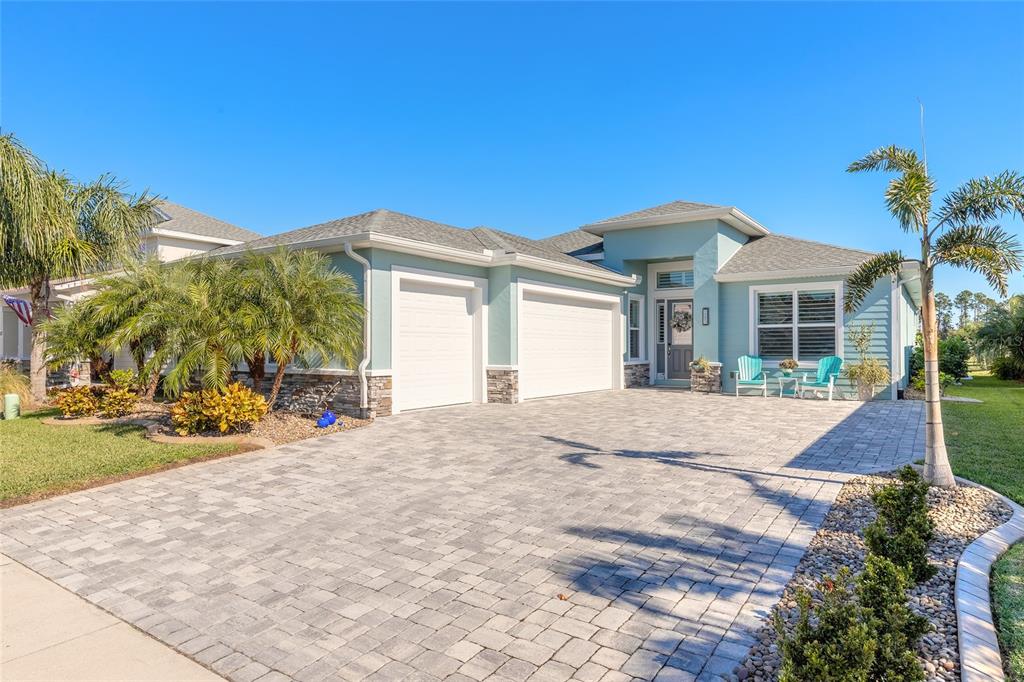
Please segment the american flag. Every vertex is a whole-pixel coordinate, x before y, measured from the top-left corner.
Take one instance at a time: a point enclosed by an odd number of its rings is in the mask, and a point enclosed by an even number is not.
[[[32,315],[31,304],[27,301],[4,294],[2,296],[3,300],[15,313],[20,320],[25,324],[31,326],[32,322]]]

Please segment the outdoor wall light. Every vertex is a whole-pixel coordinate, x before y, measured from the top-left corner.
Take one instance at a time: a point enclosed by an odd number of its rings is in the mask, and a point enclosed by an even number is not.
[[[708,307],[703,307],[701,313],[701,320],[703,326],[708,326],[710,322],[710,311]]]

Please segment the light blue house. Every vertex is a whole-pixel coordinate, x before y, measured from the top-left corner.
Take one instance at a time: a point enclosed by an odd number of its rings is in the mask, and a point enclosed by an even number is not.
[[[336,406],[381,416],[399,411],[471,402],[514,402],[564,394],[652,385],[688,386],[692,360],[702,357],[721,366],[722,390],[731,391],[738,356],[759,355],[770,373],[787,357],[812,373],[819,358],[830,355],[854,359],[847,332],[853,324],[873,327],[873,354],[888,363],[894,380],[878,396],[893,399],[906,384],[907,363],[919,321],[920,284],[915,271],[880,281],[859,310],[847,315],[842,308],[845,278],[871,253],[773,234],[737,208],[678,201],[597,222],[539,241],[484,227],[464,229],[382,209],[217,250],[222,255],[281,247],[316,249],[330,254],[336,266],[353,276],[367,305],[366,355],[359,367],[291,371],[288,390],[297,395],[321,383],[336,386]],[[855,396],[847,380],[839,380],[839,395]]]

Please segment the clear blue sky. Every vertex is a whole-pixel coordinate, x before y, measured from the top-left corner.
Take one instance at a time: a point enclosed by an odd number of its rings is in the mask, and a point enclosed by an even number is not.
[[[736,205],[776,232],[874,250],[914,246],[891,222],[882,205],[885,176],[844,174],[848,162],[882,144],[919,145],[917,97],[926,104],[929,166],[944,189],[971,177],[1024,167],[1024,4],[842,4],[624,4],[42,3],[3,2],[0,126],[16,134],[50,164],[85,180],[105,171],[183,204],[266,234],[382,207],[462,226],[484,224],[540,238],[587,222],[676,199]],[[945,291],[986,288],[980,277],[946,271],[938,284]],[[1011,287],[1024,292],[1019,273]]]

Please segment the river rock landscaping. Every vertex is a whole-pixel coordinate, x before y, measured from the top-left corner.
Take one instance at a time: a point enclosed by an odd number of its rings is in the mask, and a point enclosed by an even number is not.
[[[910,610],[928,619],[932,628],[923,638],[918,649],[918,656],[928,682],[951,682],[960,678],[954,588],[957,562],[961,554],[972,541],[989,530],[1007,521],[1012,515],[1010,508],[987,490],[961,485],[954,489],[930,488],[928,492],[929,515],[935,523],[935,537],[928,546],[929,561],[938,569],[934,577],[911,588],[908,594]],[[797,568],[776,609],[788,629],[792,627],[798,615],[796,596],[799,587],[809,590],[815,605],[820,604],[822,595],[818,589],[819,582],[827,576],[834,576],[844,566],[855,574],[863,570],[867,550],[864,540],[864,528],[873,522],[877,515],[871,496],[874,491],[894,481],[895,473],[857,477],[845,484]],[[758,642],[732,677],[737,680],[765,682],[777,680],[781,661],[777,646],[774,626],[769,621],[757,634]]]

